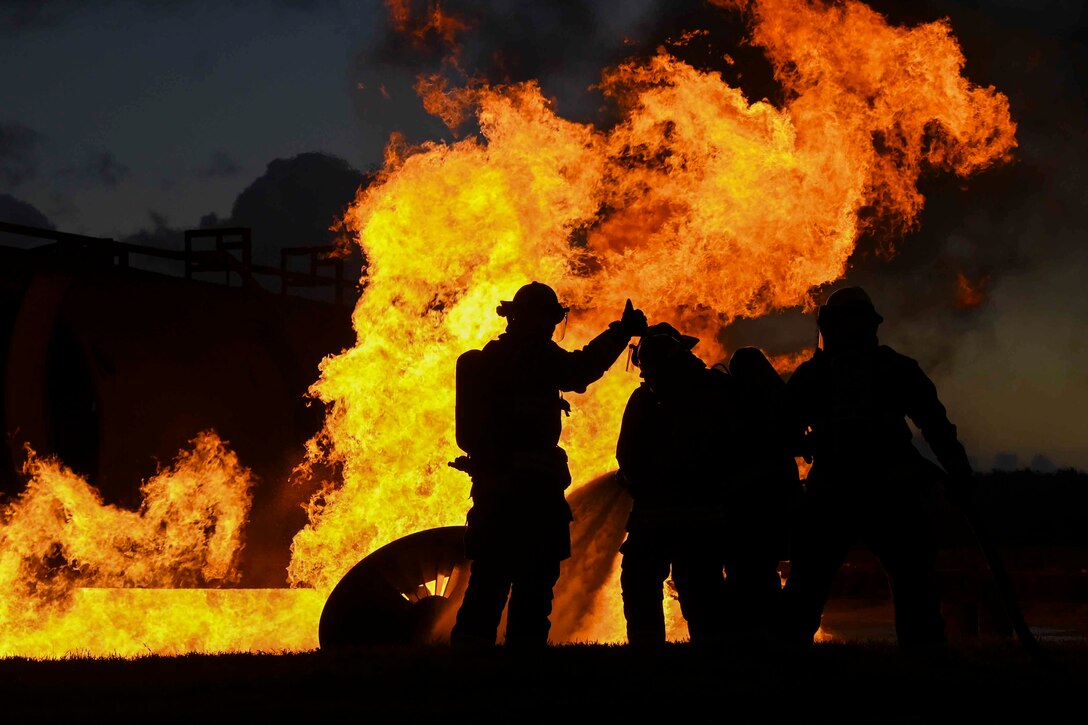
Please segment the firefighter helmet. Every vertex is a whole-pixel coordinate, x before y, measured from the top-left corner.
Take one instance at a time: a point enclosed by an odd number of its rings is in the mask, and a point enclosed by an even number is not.
[[[645,333],[641,336],[639,344],[633,347],[631,357],[631,362],[640,368],[641,352],[644,342],[656,336],[662,336],[676,342],[688,350],[692,350],[700,340],[698,338],[680,333],[677,329],[668,323],[663,322],[654,324],[646,329]],[[654,348],[668,348],[668,342],[650,340],[649,347],[651,357],[655,354]]]
[[[559,324],[569,312],[569,308],[560,304],[557,294],[549,285],[534,281],[521,287],[515,294],[512,300],[503,300],[496,309],[498,315],[510,319],[523,318],[533,318],[555,325]]]
[[[670,377],[676,373],[696,366],[705,367],[704,363],[691,351],[699,339],[677,333],[674,329],[668,326],[674,332],[661,332],[642,336],[632,356],[633,361],[637,358],[637,362],[642,378],[648,381]]]
[[[883,318],[876,310],[870,297],[861,287],[853,286],[838,289],[829,296],[823,305],[819,307],[817,315],[817,324],[822,328],[829,323],[833,324],[837,321],[849,319],[879,324],[883,322]]]

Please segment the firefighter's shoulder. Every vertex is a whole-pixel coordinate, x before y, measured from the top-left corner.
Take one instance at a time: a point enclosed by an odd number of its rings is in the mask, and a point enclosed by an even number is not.
[[[921,365],[916,359],[900,352],[890,346],[881,344],[878,348],[878,358],[882,367],[885,367],[898,374],[911,375],[924,375]]]

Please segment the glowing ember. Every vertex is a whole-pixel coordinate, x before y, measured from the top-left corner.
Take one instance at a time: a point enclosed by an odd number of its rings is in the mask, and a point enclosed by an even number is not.
[[[898,29],[863,4],[761,0],[718,4],[749,13],[753,41],[764,48],[789,99],[782,108],[749,100],[715,73],[697,70],[665,52],[604,71],[601,87],[621,110],[621,122],[605,130],[557,117],[535,83],[451,89],[421,78],[426,107],[453,123],[470,112],[479,120],[480,138],[408,148],[393,138],[380,178],[361,193],[345,219],[368,257],[364,292],[353,314],[357,345],[324,361],[311,393],[331,405],[324,430],[309,446],[310,463],[335,463],[343,476],[326,482],[309,505],[310,523],[293,539],[289,579],[322,599],[346,571],[375,548],[419,529],[464,523],[469,479],[445,464],[458,454],[453,435],[454,359],[502,331],[494,306],[530,279],[549,282],[573,308],[566,346],[579,346],[619,314],[628,296],[655,321],[667,321],[703,340],[696,351],[710,364],[726,357],[716,333],[733,320],[796,306],[811,307],[810,291],[841,277],[858,238],[876,218],[884,229],[909,230],[924,203],[915,183],[925,168],[968,176],[1008,157],[1017,143],[1005,96],[962,78],[964,58],[945,21]],[[246,593],[246,618],[223,612],[210,594],[193,595],[211,609],[204,626],[189,627],[194,601],[174,592],[128,591],[76,595],[76,587],[217,586],[231,582],[248,504],[249,476],[213,436],[207,435],[173,469],[148,483],[140,513],[103,506],[91,488],[55,463],[36,460],[27,492],[4,513],[0,559],[0,651],[53,657],[63,650],[114,650],[132,657],[136,637],[157,651],[312,648],[319,609],[312,598],[291,599],[282,592]],[[621,362],[594,387],[574,399],[563,437],[577,486],[615,467],[614,447],[623,405],[639,378]],[[610,590],[596,593],[596,614],[577,629],[578,640],[622,641],[619,589],[613,576]],[[465,25],[437,9],[423,24],[409,18],[405,3],[389,0],[398,26],[420,38],[433,33],[452,48]],[[125,639],[107,634],[133,612],[144,614]],[[775,360],[782,372],[797,364],[794,357]],[[266,637],[270,617],[286,625]]]

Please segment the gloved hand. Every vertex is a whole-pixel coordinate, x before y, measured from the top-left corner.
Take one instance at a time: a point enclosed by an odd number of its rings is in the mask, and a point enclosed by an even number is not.
[[[648,325],[647,316],[639,309],[634,308],[630,299],[628,298],[620,321],[624,332],[633,337],[640,336],[646,332]]]

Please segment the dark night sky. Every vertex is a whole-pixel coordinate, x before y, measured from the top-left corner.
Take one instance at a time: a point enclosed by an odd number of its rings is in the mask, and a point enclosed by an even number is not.
[[[311,174],[349,180],[376,167],[391,130],[405,131],[411,141],[449,137],[443,124],[425,113],[411,86],[418,71],[437,69],[441,54],[409,46],[391,34],[385,3],[309,0],[180,0],[171,3],[42,1],[0,2],[0,220],[49,224],[62,230],[123,239],[143,230],[171,245],[180,244],[180,232],[210,217],[229,220],[240,194],[268,171],[269,163],[316,151],[331,158],[307,167]],[[1088,15],[1081,3],[1038,0],[875,0],[869,3],[896,23],[912,24],[948,17],[967,58],[966,76],[975,83],[994,86],[1009,97],[1020,144],[1014,163],[963,182],[935,179],[922,188],[928,198],[920,229],[902,241],[898,258],[878,263],[859,254],[847,280],[866,284],[889,321],[884,339],[920,360],[931,372],[979,467],[1088,467],[1084,413],[1088,407],[1086,195],[1085,65]],[[632,0],[623,3],[459,1],[448,2],[451,12],[474,18],[474,29],[465,35],[464,65],[495,79],[537,78],[565,117],[597,123],[600,98],[589,89],[606,65],[691,29],[712,25],[712,36],[727,47],[738,24],[696,1]],[[987,280],[987,302],[970,310],[955,310],[939,281],[953,268]],[[809,332],[808,324],[785,318],[775,326],[734,331],[739,343],[747,333],[787,347]],[[750,96],[775,95],[768,71],[754,58],[742,82]],[[746,51],[734,48],[741,66]]]

